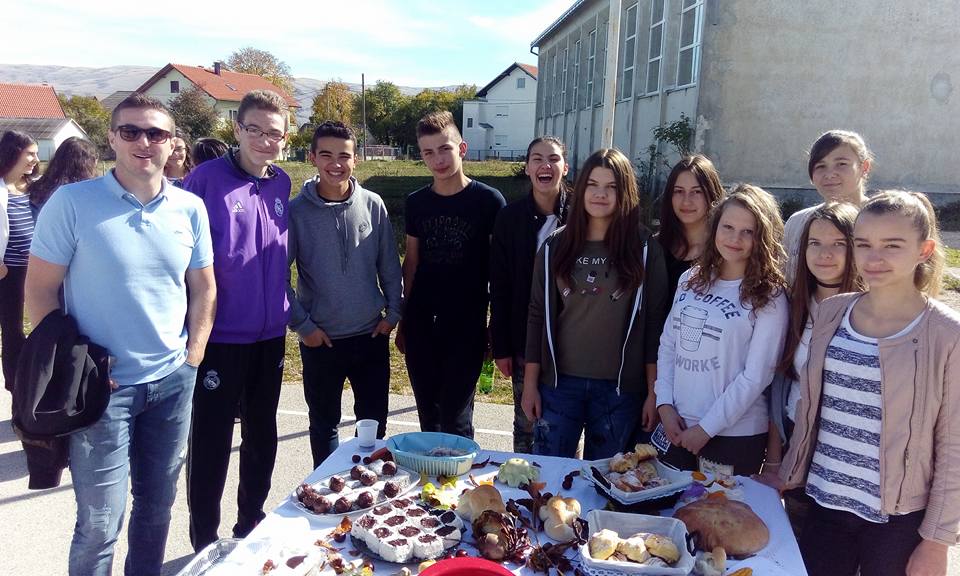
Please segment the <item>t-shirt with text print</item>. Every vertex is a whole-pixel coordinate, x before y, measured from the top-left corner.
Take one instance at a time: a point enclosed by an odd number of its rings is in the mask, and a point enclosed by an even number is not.
[[[587,241],[574,262],[571,280],[555,280],[560,298],[557,333],[557,368],[559,373],[576,377],[616,380],[618,376],[623,342],[633,302],[631,296],[634,291],[621,289],[616,268],[612,263],[603,241]]]
[[[490,238],[497,213],[506,203],[498,190],[476,181],[471,181],[462,191],[449,196],[438,195],[429,185],[414,192],[407,197],[405,210],[406,234],[418,239],[418,264],[405,314],[415,316],[456,314],[485,321],[488,295]]]

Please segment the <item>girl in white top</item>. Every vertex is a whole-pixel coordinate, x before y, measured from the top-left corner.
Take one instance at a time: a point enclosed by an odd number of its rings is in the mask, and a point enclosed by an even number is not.
[[[782,223],[776,201],[770,194],[755,186],[740,185],[719,205],[712,220],[710,240],[697,265],[682,276],[660,341],[655,392],[663,429],[672,445],[663,460],[679,468],[744,475],[758,472],[764,457],[768,427],[768,408],[762,392],[770,383],[780,357],[786,333],[788,309],[783,274]]]
[[[866,184],[875,158],[861,136],[855,132],[843,130],[831,130],[821,135],[810,148],[808,163],[808,174],[811,182],[825,202],[835,202],[848,203],[858,207],[866,203]],[[787,282],[792,285],[801,249],[800,237],[807,221],[813,212],[822,205],[818,205],[798,211],[789,217],[785,225],[784,240],[788,260],[787,267]]]

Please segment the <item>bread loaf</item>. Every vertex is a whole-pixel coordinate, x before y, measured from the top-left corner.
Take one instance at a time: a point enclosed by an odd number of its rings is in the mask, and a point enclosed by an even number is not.
[[[764,548],[769,541],[769,530],[762,520],[745,503],[724,498],[708,498],[688,504],[675,512],[674,517],[684,522],[689,533],[697,533],[696,544],[699,550],[711,551],[716,547],[723,547],[729,556],[743,556],[753,554]]]

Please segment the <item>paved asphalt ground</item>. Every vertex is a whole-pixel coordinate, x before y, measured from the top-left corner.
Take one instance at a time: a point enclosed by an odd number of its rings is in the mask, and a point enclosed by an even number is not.
[[[66,574],[67,558],[76,510],[68,471],[65,472],[61,487],[45,491],[28,491],[26,463],[19,442],[12,432],[9,417],[11,410],[10,394],[0,392],[0,494],[0,574],[36,574],[51,575]],[[299,385],[285,385],[282,392],[278,421],[280,439],[272,489],[267,502],[268,510],[285,498],[311,470],[306,408]],[[475,413],[476,439],[486,449],[510,451],[512,446],[512,407],[478,402]],[[174,508],[163,572],[164,576],[176,574],[193,556],[189,541],[185,481],[182,473],[178,488],[178,498]],[[387,435],[419,430],[413,397],[391,395]],[[221,537],[229,536],[236,512],[238,425],[235,430],[234,452],[222,507]],[[344,393],[341,438],[353,436],[352,393]],[[126,549],[126,528],[115,551],[114,574],[123,574],[122,564]],[[960,546],[951,550],[949,575],[960,575]]]

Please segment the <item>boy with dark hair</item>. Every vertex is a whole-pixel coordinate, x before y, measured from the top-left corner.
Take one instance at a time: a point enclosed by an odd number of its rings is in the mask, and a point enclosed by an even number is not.
[[[506,203],[499,191],[469,178],[464,174],[462,162],[467,149],[450,111],[427,114],[417,125],[418,144],[423,159],[433,176],[433,183],[412,193],[406,200],[406,254],[403,265],[404,277],[405,314],[397,335],[397,346],[406,356],[407,369],[415,395],[422,430],[447,432],[473,438],[472,420],[475,389],[487,346],[486,322],[487,314],[490,240],[496,214]]]
[[[379,422],[378,438],[385,435],[389,391],[389,335],[400,319],[402,274],[393,231],[384,203],[378,195],[362,187],[354,177],[356,140],[352,131],[340,122],[325,122],[316,128],[308,156],[319,172],[315,177],[304,182],[301,193],[290,202],[287,291],[291,307],[290,328],[298,333],[303,367],[304,395],[308,405],[310,440],[314,468],[320,465],[338,446],[338,427],[341,416],[341,397],[345,380],[349,377],[354,395],[354,412],[357,419],[374,419]],[[298,278],[295,292],[290,282],[289,265],[296,263]]]
[[[216,297],[210,229],[204,206],[195,196],[172,186],[163,176],[163,168],[173,149],[174,120],[160,102],[137,94],[126,99],[115,109],[107,139],[116,156],[116,166],[102,177],[65,185],[47,201],[37,220],[26,279],[26,309],[37,326],[50,314],[69,314],[75,319],[80,333],[107,349],[115,361],[110,375],[113,388],[106,411],[94,425],[69,435],[69,462],[77,511],[67,573],[73,576],[111,574],[115,545],[123,525],[129,490],[132,496],[125,573],[159,576],[190,424],[192,393],[213,321]]]
[[[239,402],[241,423],[240,470],[237,519],[232,536],[244,538],[265,515],[262,508],[269,491],[277,447],[276,414],[283,374],[284,340],[289,313],[285,282],[287,238],[287,208],[291,185],[289,177],[273,163],[280,154],[286,137],[288,114],[286,102],[277,93],[259,90],[248,93],[242,100],[233,131],[240,145],[220,158],[201,164],[184,179],[184,188],[202,197],[209,216],[216,262],[215,273],[219,297],[215,321],[205,357],[197,376],[187,476],[191,542],[197,552],[218,538],[220,505],[229,463],[236,409]]]

